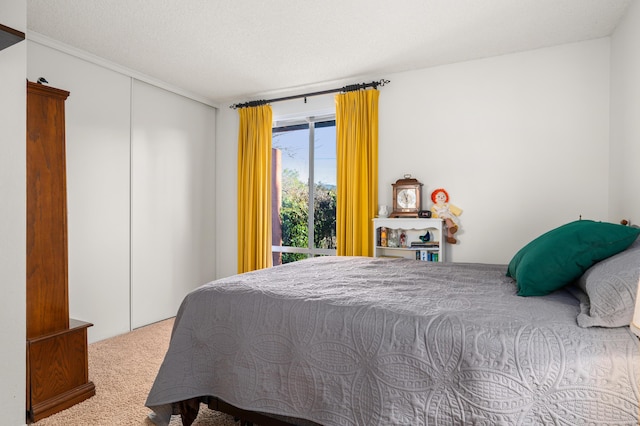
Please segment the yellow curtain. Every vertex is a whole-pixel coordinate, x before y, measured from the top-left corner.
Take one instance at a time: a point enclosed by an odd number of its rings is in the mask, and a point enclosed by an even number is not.
[[[376,212],[378,201],[378,106],[379,90],[354,91],[336,95],[337,170],[337,216],[336,220],[337,246],[337,254],[341,256],[373,256],[373,242],[372,219]]]
[[[246,272],[271,267],[272,263],[271,196],[271,158],[272,136],[272,110],[268,104],[256,107],[239,108],[238,160],[238,273]]]

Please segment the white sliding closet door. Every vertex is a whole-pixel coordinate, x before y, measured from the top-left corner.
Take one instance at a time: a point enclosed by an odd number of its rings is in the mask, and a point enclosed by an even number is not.
[[[131,78],[91,62],[32,41],[28,40],[27,49],[29,81],[36,81],[41,76],[45,76],[53,87],[70,91],[70,97],[65,101],[68,228],[69,313],[72,318],[95,324],[87,330],[90,343],[127,332],[130,328],[130,173],[130,98]]]
[[[131,257],[132,327],[137,328],[175,315],[182,299],[189,291],[213,279],[215,275],[214,248],[214,173],[215,109],[211,107],[150,85],[134,80],[132,89],[131,186]]]

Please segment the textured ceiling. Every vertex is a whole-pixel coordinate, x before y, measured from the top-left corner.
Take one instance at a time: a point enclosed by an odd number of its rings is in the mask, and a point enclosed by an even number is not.
[[[216,102],[240,101],[289,89],[366,76],[384,77],[389,73],[427,67],[602,37],[610,35],[632,0],[277,0],[27,0],[27,34],[34,32]]]

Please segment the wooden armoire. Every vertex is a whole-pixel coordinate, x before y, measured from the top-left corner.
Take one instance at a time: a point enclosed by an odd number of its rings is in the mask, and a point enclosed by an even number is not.
[[[70,92],[43,85],[27,82],[27,221],[26,261],[27,273],[26,281],[27,405],[27,422],[33,422],[69,407],[94,395],[95,387],[88,377],[87,329],[93,324],[69,319],[67,228],[66,162],[65,135],[65,102]]]

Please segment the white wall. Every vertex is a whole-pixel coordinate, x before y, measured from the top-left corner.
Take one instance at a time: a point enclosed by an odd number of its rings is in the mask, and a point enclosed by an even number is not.
[[[132,168],[131,258],[132,272],[132,324],[134,328],[174,316],[184,296],[193,289],[215,278],[214,209],[214,148],[215,121],[210,107],[135,80],[133,85]]]
[[[387,199],[391,203],[391,184],[407,172],[424,183],[424,196],[427,201],[435,188],[444,187],[449,192],[452,203],[463,209],[457,246],[448,247],[447,260],[459,262],[507,263],[516,251],[532,238],[554,227],[579,218],[607,220],[608,170],[609,38],[566,45],[387,76],[392,82],[380,92],[380,203]]]
[[[202,146],[213,147],[215,142],[215,109],[158,87],[142,83],[130,76],[104,65],[104,61],[66,51],[64,46],[55,43],[51,46],[29,39],[27,77],[33,82],[43,75],[52,86],[71,91],[66,106],[66,121],[69,254],[69,292],[71,317],[95,324],[89,330],[89,342],[95,341],[126,332],[132,328],[175,315],[179,301],[187,291],[213,278],[213,216],[214,178],[210,169],[196,168],[184,169],[190,180],[181,182],[184,194],[192,190],[201,197],[197,202],[165,198],[166,185],[149,180],[174,167],[184,168],[184,154],[197,147],[190,155],[213,164],[213,148],[206,154]],[[137,226],[145,225],[143,215],[152,213],[145,200],[154,199],[159,212],[179,212],[195,220],[191,229],[169,229],[174,224],[166,223],[155,231],[160,238],[152,241],[144,239],[155,235],[137,233],[136,247],[144,247],[149,257],[177,249],[170,240],[161,237],[179,232],[184,243],[203,248],[203,256],[209,257],[209,263],[196,258],[178,270],[168,262],[138,263],[132,252],[132,208],[137,207]],[[153,170],[144,168],[142,156],[132,156],[134,134],[139,135],[144,132],[142,139],[148,147],[163,146],[163,163]],[[148,301],[164,297],[178,299],[171,304],[154,306]],[[132,190],[145,179],[152,184],[132,198]],[[153,274],[164,277],[172,277],[171,282],[152,280]],[[178,176],[167,174],[169,180]],[[131,86],[143,87],[136,91]]]
[[[215,190],[216,194],[215,220],[216,224],[216,256],[215,260],[216,278],[230,276],[237,273],[237,253],[238,249],[237,238],[237,148],[237,136],[239,121],[237,111],[222,106],[217,112],[216,121],[217,125],[216,130],[215,164],[216,184]]]
[[[0,81],[0,132],[0,213],[0,282],[2,286],[2,296],[0,300],[0,337],[0,358],[2,366],[0,370],[0,410],[3,424],[20,425],[25,423],[25,389],[26,367],[25,362],[26,310],[26,191],[26,134],[26,42],[22,41],[0,52],[0,67],[2,77]],[[19,0],[3,0],[0,4],[0,23],[20,31],[26,32],[26,7],[24,2]]]
[[[640,168],[637,163],[640,158],[640,2],[632,1],[627,13],[611,38],[611,169],[610,180],[611,204],[610,215],[611,219],[627,218],[633,224],[640,225],[640,197],[638,193],[640,182]]]
[[[379,204],[391,204],[392,184],[407,172],[424,183],[423,208],[430,207],[429,197],[434,188],[445,187],[450,194],[452,203],[463,209],[458,245],[448,248],[447,260],[458,262],[507,263],[516,251],[531,239],[551,228],[579,218],[608,220],[609,128],[609,38],[395,74],[375,76],[374,81],[385,77],[391,84],[380,88],[379,143]],[[222,199],[236,199],[236,187],[220,183],[223,176],[235,176],[237,156],[237,112],[221,111],[219,118],[217,169],[219,173],[217,191]],[[235,239],[235,211],[230,211],[229,204],[218,208],[218,242],[217,273],[220,278],[236,273],[236,250],[223,252],[220,247]],[[325,99],[320,106],[312,104],[273,103],[274,118],[293,115],[295,110],[320,110],[328,104]],[[350,83],[372,80],[364,77]]]

